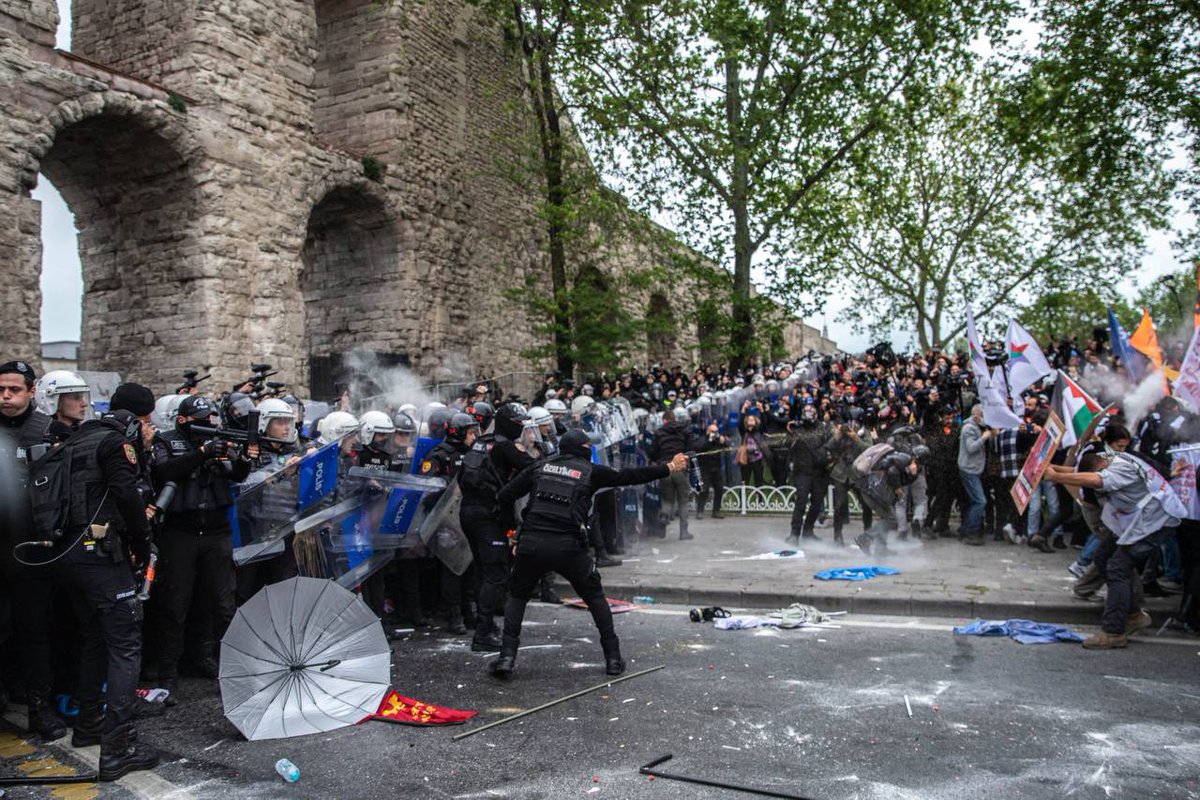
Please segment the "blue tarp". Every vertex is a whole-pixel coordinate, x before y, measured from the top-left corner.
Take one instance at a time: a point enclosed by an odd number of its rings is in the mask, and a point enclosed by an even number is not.
[[[861,581],[881,575],[893,575],[900,574],[898,569],[880,566],[864,566],[860,567],[835,568],[816,573],[815,578],[822,580],[834,580]]]
[[[953,628],[953,633],[957,635],[1007,636],[1023,644],[1040,644],[1062,642],[1083,642],[1083,636],[1067,628],[1061,626],[1021,619],[997,620],[986,620],[978,619],[966,625]]]

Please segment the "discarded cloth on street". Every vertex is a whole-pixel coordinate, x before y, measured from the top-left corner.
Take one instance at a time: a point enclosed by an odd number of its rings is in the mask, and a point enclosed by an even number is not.
[[[758,560],[804,559],[805,555],[802,550],[785,549],[776,551],[749,556],[744,556],[725,558],[707,559],[709,563],[720,562]]]
[[[850,567],[829,569],[816,573],[815,578],[822,580],[834,580],[861,581],[883,575],[894,575],[899,574],[899,570],[894,568],[882,566],[864,566],[860,567]]]
[[[1043,644],[1061,642],[1080,642],[1084,640],[1083,636],[1065,627],[1046,623],[1039,623],[1024,619],[992,620],[977,619],[966,625],[953,628],[953,633],[957,635],[1007,636],[1023,644]]]
[[[714,627],[721,630],[741,630],[761,627],[798,628],[830,621],[831,616],[812,606],[796,603],[784,609],[772,612],[767,617],[737,616],[714,620]]]
[[[398,694],[395,689],[390,689],[383,698],[376,712],[364,718],[361,722],[375,720],[399,724],[426,726],[460,724],[478,715],[476,711],[447,708],[415,700]]]
[[[615,614],[627,612],[634,610],[640,607],[639,605],[626,601],[610,598],[606,598],[608,604],[611,612]],[[587,603],[579,598],[569,598],[563,600],[563,605],[582,609],[587,609]]]

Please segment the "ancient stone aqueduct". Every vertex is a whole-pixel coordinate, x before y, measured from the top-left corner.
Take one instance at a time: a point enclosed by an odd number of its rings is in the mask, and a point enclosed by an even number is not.
[[[0,355],[35,360],[39,349],[40,204],[29,196],[42,174],[58,188],[75,214],[85,279],[81,366],[118,372],[165,390],[185,367],[211,366],[219,383],[228,384],[253,359],[270,361],[293,383],[324,385],[344,352],[361,348],[436,377],[448,359],[495,373],[538,367],[519,355],[534,342],[526,314],[500,291],[544,272],[534,198],[497,174],[496,143],[521,125],[519,67],[498,28],[461,0],[73,0],[72,52],[55,50],[56,0],[0,0],[0,260],[7,321],[0,330]],[[695,331],[681,324],[672,356],[694,357]],[[367,178],[364,155],[384,166],[383,177]]]

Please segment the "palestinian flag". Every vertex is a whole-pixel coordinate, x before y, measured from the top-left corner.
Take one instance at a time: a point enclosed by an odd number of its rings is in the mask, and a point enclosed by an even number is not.
[[[399,724],[426,726],[460,724],[477,715],[477,711],[453,709],[434,705],[400,695],[394,689],[390,689],[383,698],[376,712],[363,719],[360,723],[372,720],[377,720]]]
[[[1076,383],[1060,370],[1056,374],[1056,379],[1051,406],[1065,422],[1066,428],[1061,444],[1065,447],[1073,446],[1095,417],[1102,413],[1102,407]]]

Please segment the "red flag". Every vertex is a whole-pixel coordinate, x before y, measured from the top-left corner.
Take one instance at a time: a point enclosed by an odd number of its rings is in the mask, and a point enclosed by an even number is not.
[[[377,711],[360,722],[379,720],[392,723],[424,726],[460,724],[477,715],[477,711],[453,709],[434,705],[400,695],[394,689],[390,689],[381,702]]]

